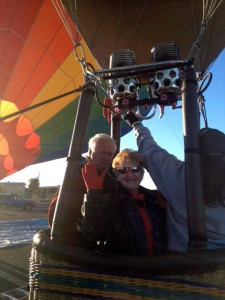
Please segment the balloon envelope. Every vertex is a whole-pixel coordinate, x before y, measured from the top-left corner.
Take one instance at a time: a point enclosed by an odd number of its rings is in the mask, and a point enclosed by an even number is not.
[[[1,0],[0,5],[0,64],[1,68],[0,81],[0,118],[4,118],[8,115],[31,107],[46,100],[78,88],[83,85],[84,80],[80,64],[75,58],[73,50],[74,45],[54,6],[54,1],[46,0]],[[100,67],[108,68],[110,55],[119,49],[126,48],[133,48],[137,54],[137,63],[148,63],[152,61],[150,51],[156,44],[166,41],[175,41],[179,47],[182,58],[186,58],[198,34],[203,14],[202,1],[179,0],[163,1],[108,1],[80,0],[76,1],[62,0],[67,10],[76,22],[69,21],[74,30],[75,24],[80,32],[79,38],[84,50],[87,62],[93,65],[96,70]],[[29,165],[67,156],[72,134],[79,97],[79,93],[74,93],[42,106],[18,114],[6,119],[0,119],[0,178],[3,178]],[[200,43],[200,55],[196,63],[196,70],[204,72],[224,48],[225,8],[225,2],[220,7],[215,16],[211,19]],[[98,132],[110,132],[109,123],[102,117],[102,107],[95,101],[92,107],[90,120],[84,143],[94,134]],[[122,126],[122,135],[129,131],[128,127]]]
[[[9,114],[18,112],[51,98],[78,88],[83,84],[84,80],[80,64],[75,58],[73,51],[74,46],[51,0],[22,0],[18,1],[10,0],[1,0],[0,5],[0,64],[1,68],[0,81],[0,118],[4,118]],[[0,121],[0,179],[5,177],[31,164],[55,159],[67,156],[71,138],[79,96],[78,92],[15,116]],[[90,121],[85,141],[100,130],[110,134],[110,127],[107,121],[102,117],[102,107],[94,102],[92,108]],[[83,45],[87,61],[97,68],[97,63],[80,36],[80,41]],[[129,128],[124,128],[122,134],[126,132]]]
[[[174,41],[180,49],[182,59],[186,59],[193,45],[197,40],[198,35],[203,17],[203,12],[207,13],[211,4],[220,1],[184,0],[172,0],[168,1],[162,0],[145,0],[133,1],[95,0],[79,0],[75,1],[71,0],[62,0],[64,4],[71,16],[75,16],[75,22],[80,32],[92,53],[102,68],[108,68],[108,58],[114,52],[120,49],[130,48],[136,51],[138,63],[151,63],[151,49],[156,45],[163,42],[169,42]],[[209,22],[196,49],[199,49],[199,59],[195,61],[196,70],[200,72],[205,72],[212,62],[214,61],[225,46],[225,41],[224,37],[225,31],[225,0],[221,5]],[[203,9],[203,3],[207,3],[208,6]]]

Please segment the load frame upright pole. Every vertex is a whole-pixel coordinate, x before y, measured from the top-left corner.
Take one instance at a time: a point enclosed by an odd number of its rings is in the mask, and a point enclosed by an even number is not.
[[[115,155],[120,151],[120,147],[121,131],[121,115],[119,114],[112,114],[111,117],[111,137],[116,141],[117,145],[117,149]]]
[[[68,211],[72,205],[70,204],[74,201],[76,201],[76,190],[77,186],[73,183],[79,180],[80,174],[81,155],[82,151],[83,143],[89,119],[91,107],[93,101],[95,86],[93,82],[86,79],[83,90],[80,95],[78,107],[73,131],[68,155],[67,160],[67,164],[63,182],[60,189],[52,224],[51,237],[52,240],[60,241],[64,241],[70,243],[73,239],[72,237],[75,236],[75,221],[69,213],[68,215]],[[71,238],[71,241],[68,241],[69,235]]]
[[[205,249],[207,244],[206,233],[205,213],[201,171],[201,162],[199,140],[199,136],[200,120],[197,99],[197,82],[194,66],[187,66],[184,71],[182,98],[183,102],[183,127],[184,139],[185,161],[185,183],[186,189],[187,211],[188,222],[189,240],[189,251]]]

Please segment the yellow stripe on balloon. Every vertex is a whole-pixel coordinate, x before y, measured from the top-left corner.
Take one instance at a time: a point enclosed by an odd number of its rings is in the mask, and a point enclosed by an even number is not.
[[[1,118],[13,113],[17,112],[18,110],[17,106],[13,103],[5,100],[0,100],[0,116]],[[16,118],[17,117],[19,116],[14,116],[16,117],[12,117],[4,120],[4,122],[9,122]]]
[[[31,103],[30,106],[70,91],[78,88],[83,85],[84,79],[80,63],[76,59],[73,52],[71,53],[54,74]],[[79,96],[78,92],[70,95],[43,106],[30,111],[24,114],[32,121],[34,131],[47,121],[70,103]],[[95,69],[99,68],[96,62],[85,44],[83,43],[84,50],[87,62],[92,63]]]
[[[9,154],[9,147],[8,142],[4,136],[0,133],[0,155],[3,155],[4,156]]]

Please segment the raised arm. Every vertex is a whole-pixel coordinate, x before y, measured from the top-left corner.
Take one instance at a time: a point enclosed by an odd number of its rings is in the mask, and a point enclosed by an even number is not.
[[[144,155],[146,162],[146,168],[153,180],[157,187],[171,205],[175,201],[179,203],[184,197],[185,192],[184,181],[184,162],[177,159],[174,155],[170,154],[164,149],[159,146],[154,140],[148,128],[139,123],[135,125],[133,129],[136,138],[139,151]]]
[[[103,183],[105,176],[106,172],[105,171],[98,175],[96,167],[92,163],[88,162],[82,169],[82,173],[83,177],[87,190],[87,195],[85,195],[84,202],[82,209],[83,218],[84,217],[81,230],[84,239],[89,242],[94,242],[101,241],[106,239],[109,228],[109,221],[111,209],[110,208],[110,199],[109,195],[103,194]]]

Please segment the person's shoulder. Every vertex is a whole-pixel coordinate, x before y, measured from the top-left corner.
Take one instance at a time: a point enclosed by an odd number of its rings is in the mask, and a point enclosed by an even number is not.
[[[113,192],[115,191],[116,181],[115,176],[112,170],[110,168],[106,174],[104,181],[104,183],[103,188],[104,192]]]
[[[156,196],[158,192],[158,190],[152,190],[142,186],[140,186],[139,189],[141,193],[147,194],[151,195]]]
[[[158,190],[154,189],[155,190],[148,189],[142,186],[140,186],[140,192],[144,193],[145,195],[153,201],[158,204],[163,208],[166,208],[167,206],[167,202],[165,198]]]

